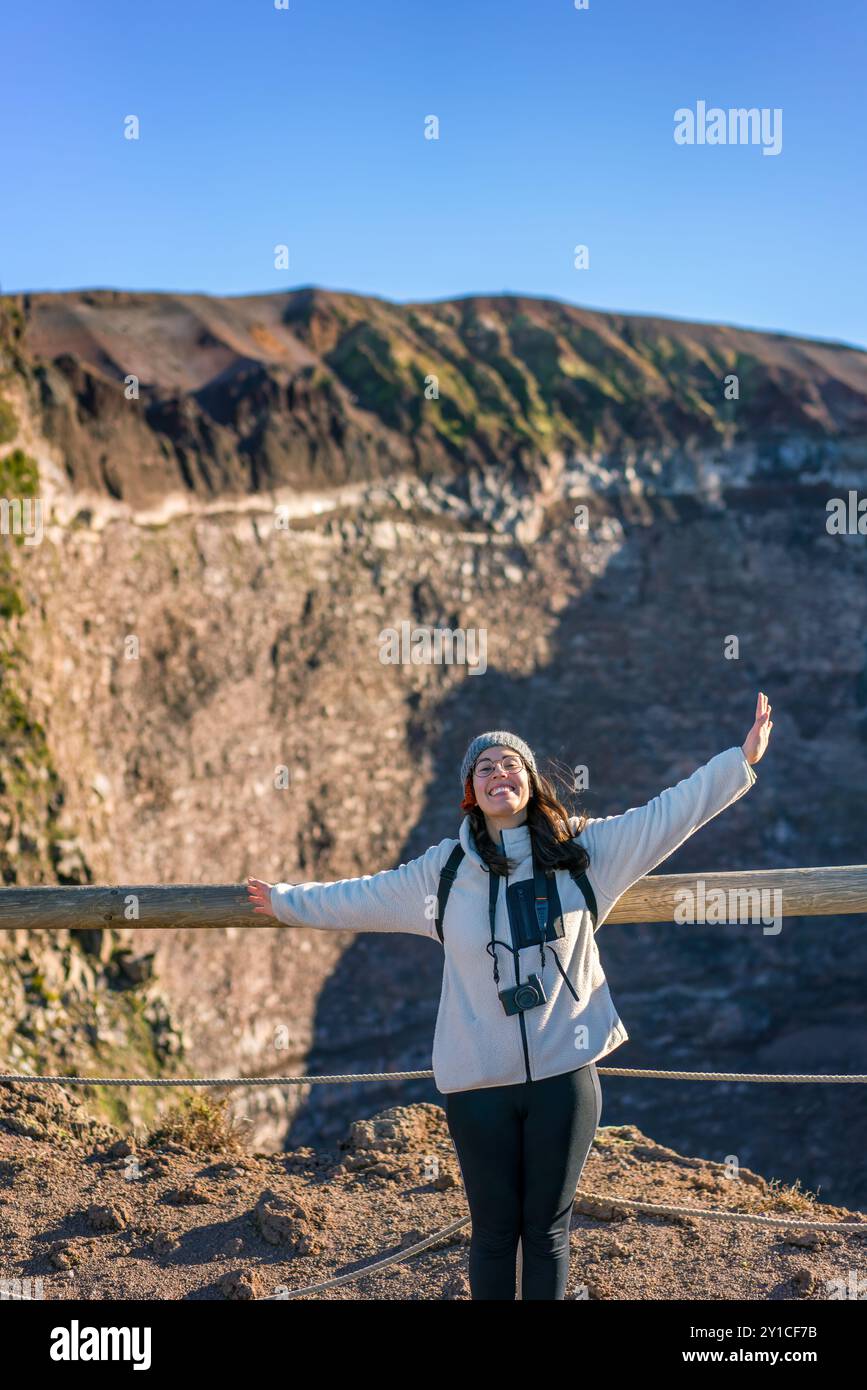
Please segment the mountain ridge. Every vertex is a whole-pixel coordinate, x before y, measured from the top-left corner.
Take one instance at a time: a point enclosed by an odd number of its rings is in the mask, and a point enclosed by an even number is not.
[[[720,326],[598,311],[524,296],[475,296],[398,305],[374,297],[309,288],[274,294],[222,297],[111,290],[25,294],[15,300],[23,320],[21,347],[47,439],[63,453],[71,486],[149,506],[171,489],[207,497],[393,480],[402,476],[440,485],[467,503],[478,483],[488,492],[501,480],[520,493],[550,485],[571,469],[606,487],[622,488],[621,471],[633,470],[631,486],[654,492],[688,490],[698,464],[759,477],[774,469],[794,478],[801,469],[840,463],[860,469],[867,461],[867,353],[844,345]],[[121,386],[130,375],[138,380],[139,400],[126,400]],[[739,399],[725,400],[726,381],[738,377]]]

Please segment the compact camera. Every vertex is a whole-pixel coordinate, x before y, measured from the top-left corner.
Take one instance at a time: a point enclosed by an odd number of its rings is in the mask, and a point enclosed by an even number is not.
[[[545,1002],[547,998],[542,981],[536,974],[529,976],[527,981],[498,992],[507,1015],[513,1015],[534,1008]]]

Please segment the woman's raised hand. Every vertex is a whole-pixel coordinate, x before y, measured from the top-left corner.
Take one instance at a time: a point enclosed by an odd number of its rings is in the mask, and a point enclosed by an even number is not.
[[[272,885],[262,880],[248,876],[247,883],[248,898],[253,905],[253,910],[264,915],[276,917],[271,905],[270,894]]]
[[[745,758],[751,764],[757,763],[762,757],[768,745],[769,738],[773,723],[770,717],[772,707],[763,693],[759,692],[757,701],[755,721],[742,747]]]

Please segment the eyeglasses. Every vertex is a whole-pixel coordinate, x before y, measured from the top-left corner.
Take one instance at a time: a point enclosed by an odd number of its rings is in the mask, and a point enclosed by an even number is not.
[[[515,772],[525,767],[522,760],[518,755],[511,754],[493,762],[490,758],[484,758],[477,763],[474,769],[475,774],[481,778],[487,778],[494,770],[497,765],[501,766],[504,772],[509,773]]]

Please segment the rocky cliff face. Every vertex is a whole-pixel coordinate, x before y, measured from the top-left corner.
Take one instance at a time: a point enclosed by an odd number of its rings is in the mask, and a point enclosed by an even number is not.
[[[589,313],[559,303],[500,297],[406,306],[313,290],[236,299],[97,292],[4,299],[0,453],[4,497],[42,500],[42,537],[3,536],[1,863],[4,883],[327,880],[391,866],[457,830],[459,757],[478,728],[516,726],[544,758],[590,769],[580,804],[597,816],[640,804],[746,734],[760,687],[774,703],[774,741],[753,791],[666,861],[666,871],[864,862],[867,755],[864,537],[828,534],[825,503],[863,485],[867,447],[867,355],[850,348],[724,328]],[[71,933],[71,942],[3,934],[0,1039],[12,1067],[252,1075],[428,1068],[441,969],[438,948],[422,939],[260,927],[246,932]],[[613,995],[632,1038],[611,1064],[717,1070],[867,1072],[861,918],[787,920],[776,937],[759,927],[606,926],[598,939]],[[834,1200],[865,1201],[857,1086],[695,1085],[604,1079],[607,1122],[637,1124],[660,1142],[722,1162],[727,1155]],[[349,1121],[386,1105],[438,1099],[431,1082],[235,1093],[261,1147],[331,1142]],[[380,633],[405,623],[485,635],[485,674],[459,664],[382,664]]]

